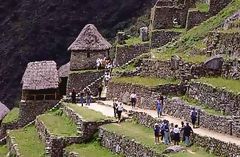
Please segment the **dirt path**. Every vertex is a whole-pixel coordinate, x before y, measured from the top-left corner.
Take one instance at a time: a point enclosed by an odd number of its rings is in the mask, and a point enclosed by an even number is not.
[[[200,134],[198,135],[210,137],[229,143],[234,143],[240,146],[240,138],[239,138],[232,136],[215,132],[204,128],[196,128],[198,129],[193,129],[195,133]],[[93,103],[88,107],[90,108],[100,112],[107,116],[109,116],[113,117],[113,108],[111,107],[113,103],[112,101],[102,101],[99,103]],[[176,118],[166,115],[165,115],[160,119],[166,119],[171,123],[177,124],[180,125],[182,121],[184,121],[185,120]],[[144,112],[152,116],[153,117],[157,118],[157,114],[156,111],[152,110],[140,109],[138,108],[134,110],[136,110],[140,112]],[[130,106],[124,105],[124,109],[128,110],[126,111],[132,110],[132,107]],[[126,116],[126,114],[123,115]],[[106,105],[103,105],[104,104]]]

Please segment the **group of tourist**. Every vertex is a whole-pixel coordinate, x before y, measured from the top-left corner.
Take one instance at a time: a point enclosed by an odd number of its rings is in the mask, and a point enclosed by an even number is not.
[[[122,118],[122,113],[124,108],[123,107],[123,103],[117,100],[119,99],[115,98],[114,99],[113,103],[114,117],[118,119],[118,123],[120,123]]]
[[[182,122],[182,126],[180,128],[178,125],[174,125],[172,122],[169,126],[169,121],[165,120],[163,120],[163,122],[159,124],[157,122],[154,126],[154,132],[155,140],[155,144],[160,144],[160,140],[165,144],[167,145],[172,143],[175,145],[179,145],[179,144],[181,140],[188,146],[190,145],[190,138],[193,133],[193,131],[189,123],[184,124],[184,122]]]
[[[80,93],[79,98],[79,102],[83,107],[84,103],[86,103],[87,106],[91,106],[90,105],[92,101],[92,95],[90,91],[88,89],[85,93],[81,92],[83,93]],[[71,95],[71,99],[72,103],[76,104],[77,103],[76,96],[77,98],[77,94],[75,88],[73,88],[72,91]]]

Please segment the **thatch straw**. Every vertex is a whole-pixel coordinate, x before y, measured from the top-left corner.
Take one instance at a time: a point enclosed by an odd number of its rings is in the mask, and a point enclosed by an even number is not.
[[[60,78],[64,77],[68,77],[70,69],[70,62],[69,62],[66,64],[61,66],[58,70],[58,74]]]

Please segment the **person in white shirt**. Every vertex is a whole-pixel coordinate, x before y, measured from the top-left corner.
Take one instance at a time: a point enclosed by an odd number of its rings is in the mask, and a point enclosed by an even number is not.
[[[119,102],[117,106],[117,111],[118,119],[118,123],[122,122],[121,121],[123,109],[124,109],[123,106],[122,102]]]
[[[137,96],[135,92],[135,90],[130,96],[132,108],[135,108],[137,100]]]
[[[180,139],[180,128],[179,130],[178,125],[175,125],[174,129],[173,130],[173,135],[174,145],[179,145]]]

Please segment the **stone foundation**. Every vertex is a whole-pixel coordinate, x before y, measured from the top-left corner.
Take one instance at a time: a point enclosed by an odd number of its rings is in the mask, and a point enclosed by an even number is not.
[[[15,139],[8,136],[7,137],[7,144],[9,151],[9,156],[14,157],[21,157],[22,156],[19,151],[18,144],[16,144]]]
[[[204,21],[208,19],[210,17],[208,13],[206,12],[201,12],[197,10],[189,10],[188,13],[186,27],[186,29],[190,29],[200,24]]]
[[[120,66],[135,58],[140,55],[144,53],[148,53],[150,49],[149,48],[149,44],[148,42],[146,43],[147,42],[135,45],[118,45],[116,49],[115,64],[118,66]]]
[[[206,84],[198,82],[192,82],[191,81],[190,86],[187,92],[187,95],[192,98],[199,100],[202,103],[207,105],[211,108],[216,110],[225,112],[225,114],[230,115],[236,115],[234,116],[240,115],[240,96],[239,94],[235,94],[232,92],[227,91],[223,89],[213,87],[213,86]]]

